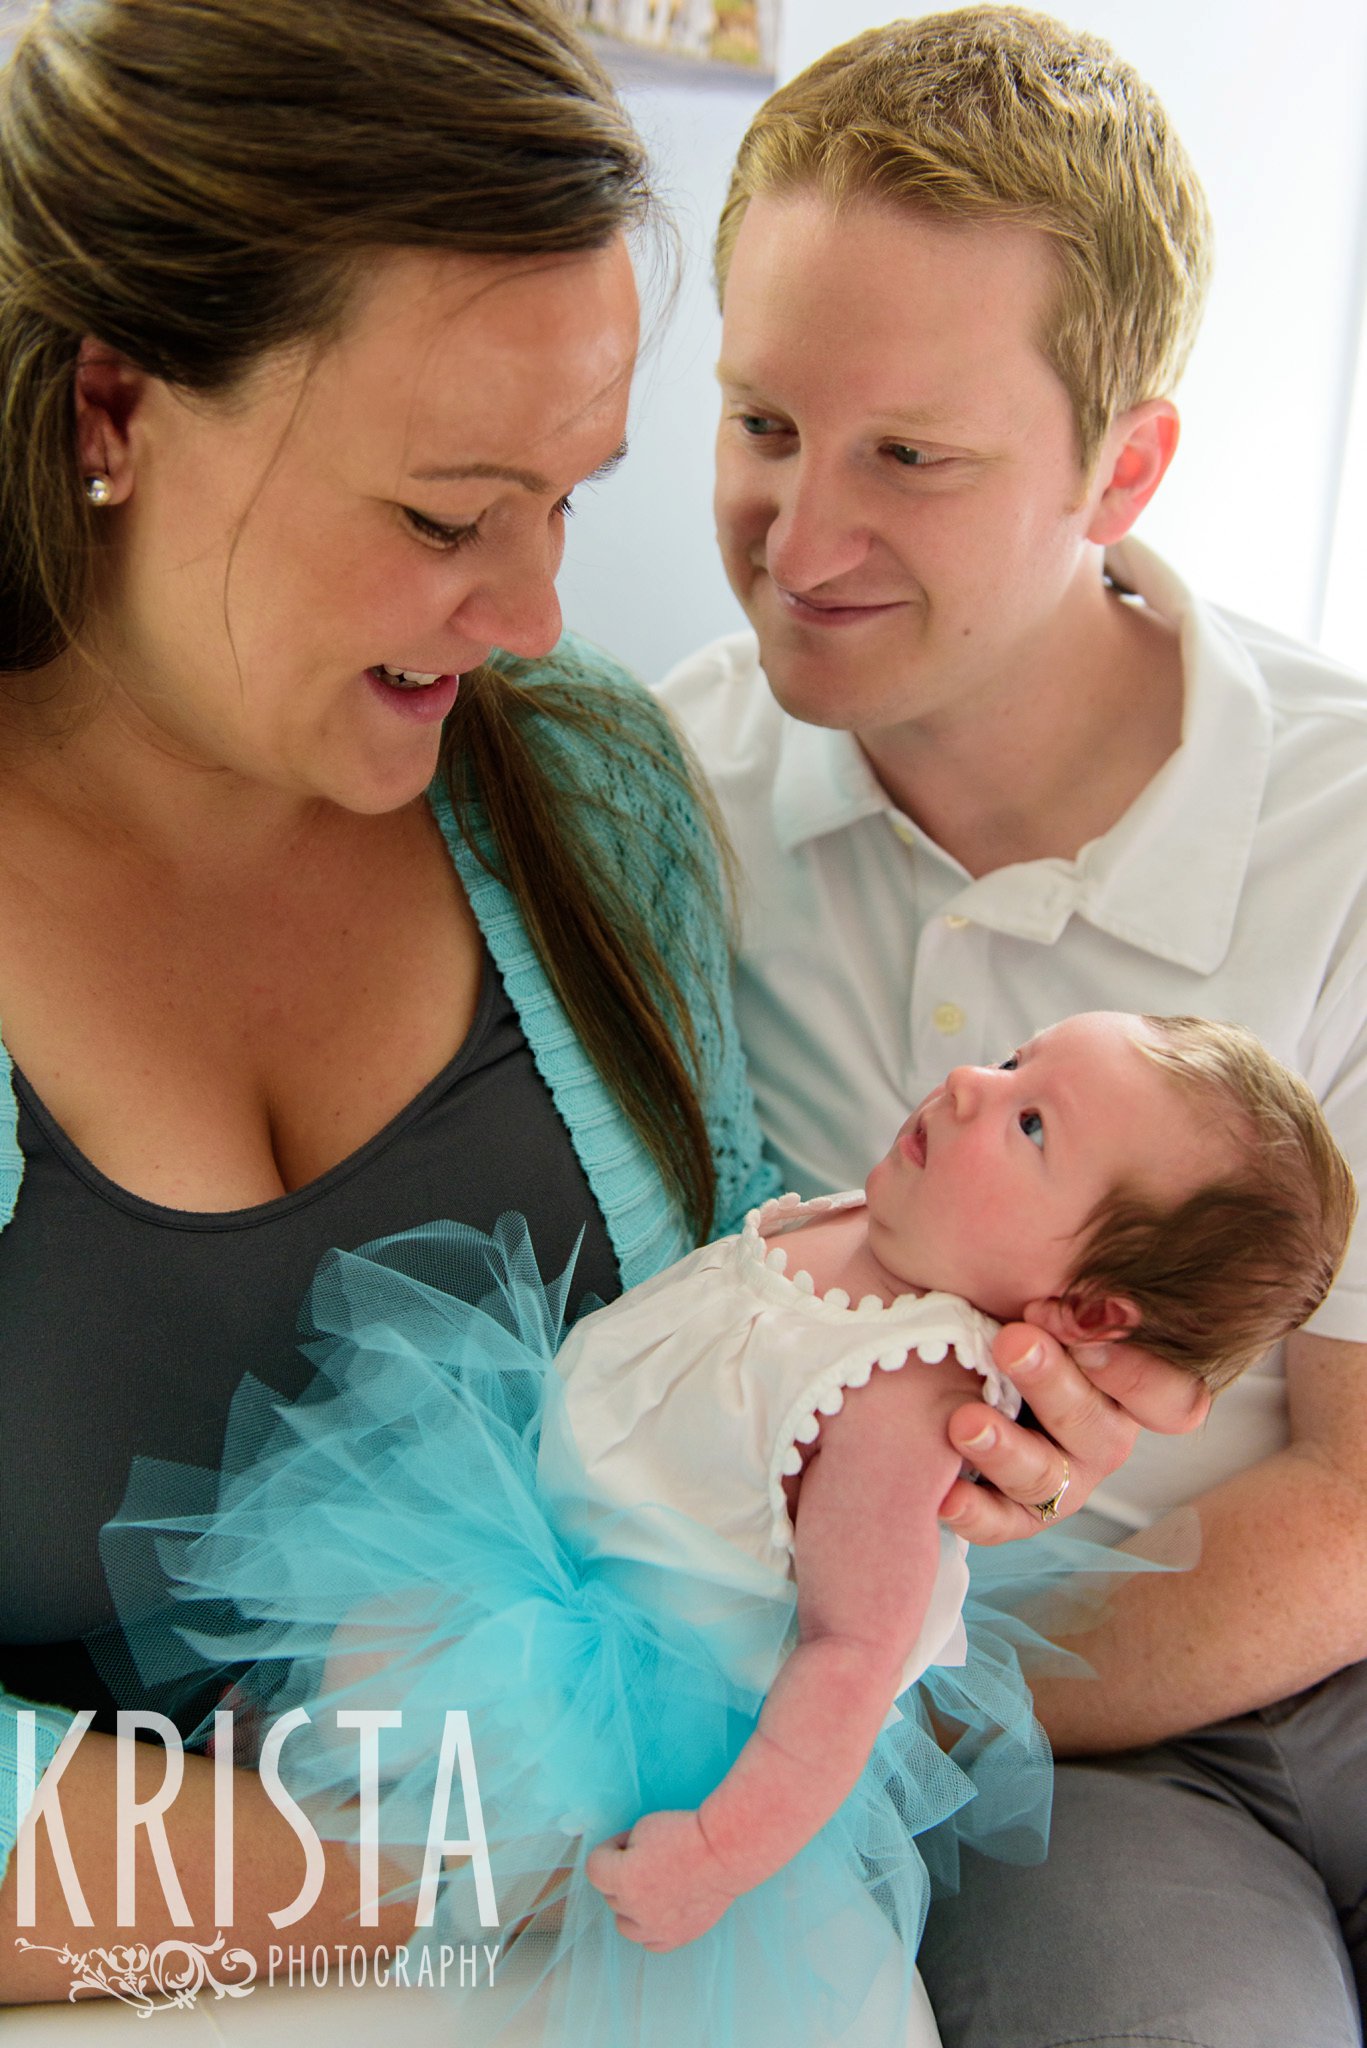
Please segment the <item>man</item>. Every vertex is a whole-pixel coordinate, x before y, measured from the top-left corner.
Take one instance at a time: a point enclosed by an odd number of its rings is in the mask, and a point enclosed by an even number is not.
[[[1311,1081],[1361,1176],[1367,1150],[1367,689],[1303,649],[1219,616],[1126,534],[1162,479],[1178,441],[1173,392],[1199,321],[1210,246],[1201,188],[1152,94],[1105,46],[1031,13],[982,7],[872,31],[824,59],[765,105],[743,144],[718,236],[723,316],[717,519],[727,571],[754,628],[685,662],[663,690],[712,774],[743,874],[738,1001],[763,1121],[793,1187],[848,1186],[947,1065],[995,1060],[1065,1013],[1099,1007],[1207,1014],[1246,1022]],[[1038,1708],[1061,1757],[1053,1845],[1043,1871],[971,1864],[961,1898],[935,1909],[921,1962],[948,2048],[1112,2048],[1118,2041],[1223,2048],[1358,2048],[1367,1963],[1367,1250],[1361,1236],[1313,1328],[1224,1397],[1199,1435],[1144,1444],[1093,1505],[1182,1547],[1181,1504],[1196,1508],[1200,1565],[1127,1588],[1081,1645],[1097,1682],[1041,1681]],[[958,1446],[1014,1499],[1047,1501],[1063,1471],[1059,1450],[968,1410]],[[946,1516],[978,1541],[1018,1533],[1028,1516],[1008,1499],[959,1485]],[[1045,1344],[1025,1387],[1061,1446],[1070,1444],[1056,1352]]]

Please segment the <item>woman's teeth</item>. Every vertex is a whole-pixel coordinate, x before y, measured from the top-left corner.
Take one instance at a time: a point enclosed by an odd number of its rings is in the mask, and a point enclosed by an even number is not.
[[[392,668],[384,664],[377,664],[377,671],[386,681],[398,687],[409,689],[427,688],[443,679],[441,673],[432,674]]]

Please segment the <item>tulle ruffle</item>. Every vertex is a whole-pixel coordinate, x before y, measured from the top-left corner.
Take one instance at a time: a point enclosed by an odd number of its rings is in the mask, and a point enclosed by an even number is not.
[[[707,1937],[667,1956],[625,1941],[583,1873],[587,1852],[649,1811],[695,1807],[735,1761],[793,1636],[793,1589],[747,1596],[721,1537],[710,1554],[690,1529],[687,1598],[669,1573],[617,1553],[600,1519],[588,1539],[572,1498],[547,1499],[537,1486],[538,1435],[562,1387],[554,1366],[570,1275],[543,1285],[521,1218],[504,1217],[491,1237],[443,1223],[326,1259],[309,1298],[305,1347],[320,1370],[310,1393],[289,1407],[251,1380],[238,1393],[220,1474],[142,1461],[104,1541],[106,1565],[142,1685],[164,1702],[200,1697],[215,1672],[236,1712],[239,1749],[251,1749],[291,1709],[307,1712],[280,1752],[280,1777],[326,1839],[358,1840],[358,1735],[337,1728],[338,1710],[398,1710],[402,1725],[380,1729],[378,1835],[392,1885],[418,1888],[448,1710],[465,1711],[501,1933],[481,1927],[479,1894],[469,1867],[448,1874],[432,1939],[504,1939],[524,1924],[543,1931],[549,1994],[546,2042],[628,2048],[753,2048],[772,2043],[901,2048],[930,1882],[954,1885],[960,1841],[1021,1862],[1045,1852],[1050,1763],[1020,1667],[1051,1652],[1021,1613],[1044,1587],[1099,1585],[1117,1564],[1105,1550],[1051,1538],[974,1556],[965,1666],[933,1669],[904,1696],[844,1807],[790,1867],[736,1903]],[[483,2039],[479,1994],[468,1993],[452,2038]],[[467,1833],[458,1774],[445,1838]],[[721,1637],[746,1644],[743,1682]]]

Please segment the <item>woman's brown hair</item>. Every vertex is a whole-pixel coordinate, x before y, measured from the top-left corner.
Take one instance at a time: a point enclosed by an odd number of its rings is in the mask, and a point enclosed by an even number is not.
[[[53,660],[83,630],[98,534],[81,489],[74,430],[73,378],[81,339],[92,335],[140,368],[186,391],[227,399],[268,350],[327,342],[341,328],[354,288],[377,251],[399,247],[513,256],[593,249],[648,220],[652,207],[642,146],[603,72],[550,0],[70,0],[48,0],[20,36],[0,91],[0,382],[4,405],[0,470],[0,671],[33,670]],[[493,860],[512,887],[568,1017],[699,1235],[711,1224],[715,1185],[688,1007],[638,907],[600,876],[574,811],[594,798],[551,779],[543,741],[568,720],[606,746],[633,744],[572,691],[528,687],[489,669],[466,690],[448,756],[457,794],[473,772],[494,830]],[[664,768],[682,783],[686,771],[665,753]],[[703,856],[693,882],[711,888]]]

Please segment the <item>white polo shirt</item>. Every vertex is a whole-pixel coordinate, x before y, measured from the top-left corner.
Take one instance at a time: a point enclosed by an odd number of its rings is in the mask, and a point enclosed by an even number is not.
[[[1015,864],[974,879],[890,803],[851,734],[796,723],[773,702],[750,633],[718,641],[675,669],[660,691],[711,776],[743,876],[736,1005],[764,1129],[789,1185],[805,1194],[860,1184],[913,1105],[955,1064],[993,1061],[1063,1015],[1098,1008],[1198,1014],[1245,1023],[1312,1085],[1360,1182],[1367,1189],[1367,683],[1298,645],[1202,605],[1150,551],[1132,540],[1107,555],[1112,575],[1179,628],[1187,692],[1180,746],[1124,816],[1076,857]],[[1136,1527],[1279,1447],[1287,1438],[1279,1352],[1219,1398],[1205,1431],[1185,1440],[1146,1438],[1095,1505]],[[1367,1229],[1360,1227],[1338,1286],[1309,1327],[1328,1336],[1367,1342]]]

